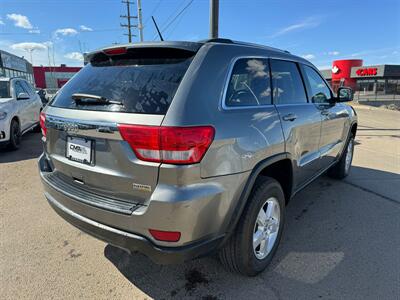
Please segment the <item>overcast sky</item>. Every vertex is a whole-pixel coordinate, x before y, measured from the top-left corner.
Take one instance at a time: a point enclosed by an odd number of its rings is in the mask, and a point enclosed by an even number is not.
[[[320,68],[330,68],[332,60],[346,58],[362,58],[365,65],[391,63],[400,64],[400,1],[377,1],[309,0],[276,1],[270,0],[220,0],[220,36],[228,38],[278,47],[307,58]],[[28,52],[31,48],[34,65],[53,63],[53,56],[56,64],[82,65],[82,53],[110,44],[127,42],[127,37],[123,35],[126,30],[120,27],[120,15],[125,14],[126,6],[118,0],[0,0],[0,49],[31,59]],[[197,40],[207,38],[209,29],[209,0],[142,0],[145,41],[157,39],[156,31],[149,17],[154,14],[166,40]],[[136,14],[136,6],[131,8]]]

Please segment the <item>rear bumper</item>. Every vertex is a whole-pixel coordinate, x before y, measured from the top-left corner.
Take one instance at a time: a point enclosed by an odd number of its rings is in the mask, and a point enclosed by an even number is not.
[[[218,238],[210,239],[184,246],[178,247],[163,247],[157,246],[144,237],[117,229],[97,222],[80,215],[70,210],[59,203],[50,194],[45,193],[46,198],[51,206],[60,216],[71,224],[83,231],[99,239],[118,247],[123,248],[129,251],[138,251],[144,254],[158,264],[167,264],[180,263],[198,257],[205,255],[216,249],[223,239],[223,236]]]
[[[148,205],[143,205],[129,214],[121,213],[90,205],[80,197],[87,197],[79,193],[68,193],[62,186],[58,186],[48,180],[49,174],[53,174],[53,166],[43,153],[38,162],[40,175],[44,189],[44,193],[50,205],[62,218],[83,231],[115,246],[129,250],[141,252],[157,263],[163,264],[178,263],[208,254],[220,246],[227,232],[222,224],[228,221],[226,203],[232,203],[228,193],[220,193],[220,189],[210,190],[214,193],[210,197],[203,189],[187,191],[183,190],[183,196],[175,189],[170,192],[169,185],[160,185],[153,194],[153,198]],[[180,231],[182,235],[180,241],[173,243],[157,241],[150,236],[149,228],[156,228],[161,230]],[[177,198],[193,196],[187,200],[176,201]],[[210,191],[206,185],[206,191]],[[229,186],[233,183],[229,182]]]

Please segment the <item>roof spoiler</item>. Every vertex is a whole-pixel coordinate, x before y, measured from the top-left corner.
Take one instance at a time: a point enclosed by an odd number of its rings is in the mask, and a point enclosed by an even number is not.
[[[119,45],[115,45],[110,47],[102,48],[89,53],[85,56],[87,61],[91,61],[93,57],[98,54],[102,53],[114,55],[126,53],[130,49],[158,48],[169,49],[186,50],[194,53],[198,51],[204,43],[200,42],[173,42],[165,41],[163,42],[157,42],[130,44]]]

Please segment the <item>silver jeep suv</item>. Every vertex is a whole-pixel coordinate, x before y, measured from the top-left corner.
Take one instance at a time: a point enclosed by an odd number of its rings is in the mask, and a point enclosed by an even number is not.
[[[312,63],[281,50],[223,39],[216,39],[197,42],[167,42],[132,44],[101,49],[88,55],[88,64],[63,87],[41,114],[44,151],[38,162],[47,200],[57,213],[70,223],[99,239],[128,250],[142,252],[157,263],[176,263],[218,251],[222,263],[232,270],[251,277],[264,270],[276,252],[283,230],[286,204],[297,192],[326,171],[335,178],[344,178],[348,173],[351,165],[357,122],[355,111],[342,102],[352,100],[351,89],[341,87],[336,96]]]

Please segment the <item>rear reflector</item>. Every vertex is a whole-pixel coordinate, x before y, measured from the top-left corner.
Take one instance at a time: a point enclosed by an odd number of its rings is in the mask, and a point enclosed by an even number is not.
[[[120,48],[115,48],[103,50],[104,53],[108,55],[118,55],[125,54],[127,51],[128,50],[124,47],[118,47]]]
[[[45,125],[46,116],[44,112],[41,112],[40,115],[40,125],[43,137],[44,135],[45,137],[47,133],[47,129]]]
[[[174,164],[191,164],[200,162],[206,152],[213,141],[215,132],[214,128],[210,126],[182,127],[163,127],[135,125],[119,124],[118,127],[123,139],[128,142],[138,158],[145,161],[169,163]]]
[[[172,242],[176,242],[180,240],[181,234],[180,232],[167,231],[163,231],[151,229],[149,229],[150,234],[152,235],[154,239],[161,241]]]

